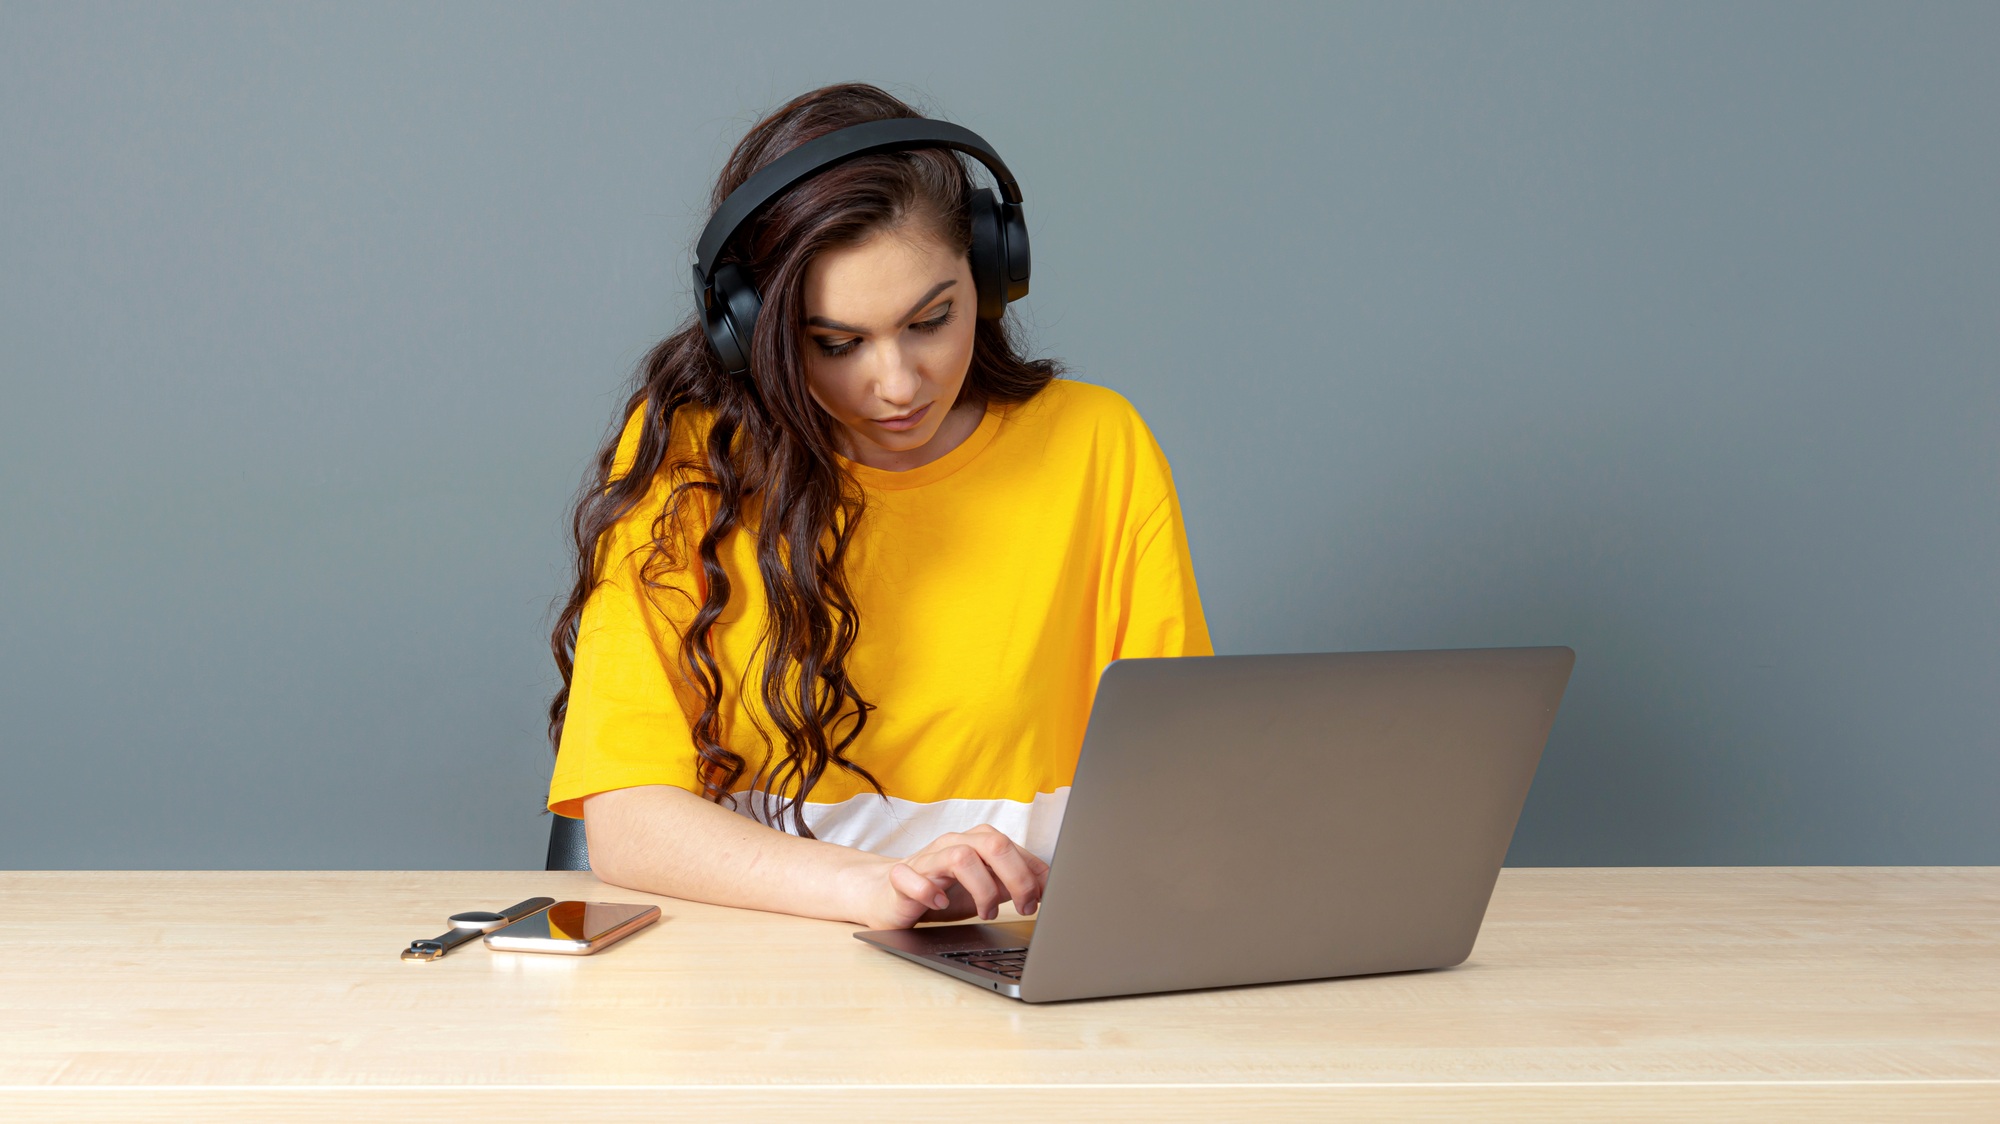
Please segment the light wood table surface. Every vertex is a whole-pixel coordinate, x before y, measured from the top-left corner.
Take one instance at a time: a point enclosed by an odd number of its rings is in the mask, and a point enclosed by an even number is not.
[[[1503,874],[1471,960],[1453,970],[1040,1006],[1021,1004],[863,946],[845,925],[686,903],[609,887],[583,872],[0,872],[0,1119],[388,1120],[393,1119],[708,1119],[743,1113],[796,1121],[947,1116],[955,1121],[1046,1119],[1633,1119],[1756,1118],[2000,1120],[2000,868],[1695,868],[1689,869],[1510,869]],[[664,921],[593,958],[491,952],[476,942],[433,964],[400,962],[407,941],[438,934],[452,911],[500,908],[533,895],[659,903]]]

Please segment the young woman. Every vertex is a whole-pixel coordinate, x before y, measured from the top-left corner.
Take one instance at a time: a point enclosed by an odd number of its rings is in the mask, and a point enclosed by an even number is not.
[[[1169,465],[1135,410],[1115,392],[1063,379],[1057,363],[1019,357],[989,278],[985,312],[974,271],[975,187],[958,153],[932,146],[852,156],[798,182],[746,219],[720,255],[751,278],[762,301],[738,375],[698,319],[655,346],[574,510],[575,579],[551,640],[565,686],[551,704],[551,811],[584,819],[593,869],[607,882],[679,897],[889,927],[994,914],[1009,899],[1026,915],[1038,905],[1100,669],[1114,658],[1211,654]],[[712,194],[717,209],[754,174],[803,144],[849,126],[919,115],[875,86],[848,84],[806,93],[757,124],[736,148]]]

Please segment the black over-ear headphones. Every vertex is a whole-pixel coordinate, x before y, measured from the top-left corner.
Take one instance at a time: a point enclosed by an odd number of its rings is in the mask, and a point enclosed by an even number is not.
[[[734,376],[748,373],[752,334],[762,302],[748,271],[735,262],[716,266],[716,259],[740,226],[765,205],[813,174],[853,157],[881,152],[923,148],[945,148],[969,154],[990,170],[1001,194],[997,200],[990,188],[974,191],[971,201],[971,267],[976,286],[980,319],[999,319],[1010,302],[1028,294],[1030,266],[1029,247],[1019,188],[1001,158],[980,136],[958,125],[927,118],[889,118],[840,129],[805,143],[761,169],[725,199],[707,225],[697,245],[693,274],[703,327],[722,365]]]

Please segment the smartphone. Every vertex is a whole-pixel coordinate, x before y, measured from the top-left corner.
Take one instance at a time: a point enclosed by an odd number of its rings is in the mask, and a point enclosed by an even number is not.
[[[658,906],[565,900],[486,935],[486,946],[498,950],[540,952],[574,955],[589,955],[659,920],[660,912]]]

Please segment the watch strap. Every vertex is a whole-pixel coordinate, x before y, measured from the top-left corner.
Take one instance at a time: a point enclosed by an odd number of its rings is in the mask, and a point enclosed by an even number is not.
[[[456,914],[450,920],[455,924],[451,930],[435,938],[414,940],[400,955],[404,961],[426,962],[438,959],[465,943],[547,908],[556,900],[548,897],[535,897],[519,902],[496,914],[476,913]]]

